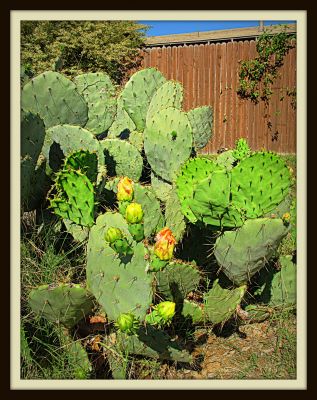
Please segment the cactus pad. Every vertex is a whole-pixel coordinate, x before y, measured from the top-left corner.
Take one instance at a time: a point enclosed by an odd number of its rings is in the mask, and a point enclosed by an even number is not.
[[[166,202],[169,196],[170,191],[172,190],[172,185],[168,182],[167,182],[157,175],[152,171],[151,174],[151,184],[153,191],[158,199],[162,201],[162,202]]]
[[[66,124],[84,126],[88,118],[88,108],[84,99],[78,91],[74,83],[58,72],[49,71],[41,74],[30,80],[23,88],[21,95],[22,108],[39,115],[44,121],[46,128],[62,124]]]
[[[192,130],[193,134],[193,144],[196,150],[200,149],[206,146],[210,139],[211,139],[212,133],[213,119],[213,115],[212,110],[210,106],[202,106],[189,111],[187,114]]]
[[[106,73],[97,72],[95,73],[88,73],[79,75],[74,78],[74,80],[79,92],[84,98],[88,106],[88,120],[85,126],[85,128],[96,134],[101,134],[109,128],[113,122],[116,114],[117,101],[115,95],[115,89],[109,77]]]
[[[281,269],[274,275],[270,286],[271,296],[270,300],[269,305],[274,307],[283,306],[291,306],[296,304],[296,265],[292,261],[292,256],[281,256],[279,259],[281,265]]]
[[[262,216],[273,209],[285,198],[288,193],[291,183],[289,170],[282,159],[272,153],[260,152],[252,155],[244,159],[236,166],[231,170],[232,178],[231,184],[232,204],[246,213],[246,217],[251,218],[256,218]]]
[[[127,176],[134,181],[138,181],[141,177],[143,165],[143,160],[141,155],[137,149],[132,145],[126,141],[118,139],[107,139],[100,141],[100,145],[104,152],[105,156],[105,161],[108,171],[108,175],[113,176]]]
[[[110,320],[117,320],[120,314],[131,312],[142,321],[145,318],[146,312],[150,305],[152,300],[152,276],[146,272],[147,262],[146,257],[147,251],[142,243],[135,244],[133,241],[128,229],[128,225],[121,214],[107,212],[97,218],[96,223],[92,228],[90,232],[87,248],[87,283],[89,288],[105,311]],[[110,247],[104,239],[105,234],[110,227],[119,228],[131,244],[133,252],[133,256],[119,257],[117,253]]]
[[[160,71],[154,68],[148,68],[137,72],[131,76],[120,95],[121,96],[124,108],[134,123],[138,131],[143,131],[145,127],[147,113],[152,97],[157,90],[166,80]]]
[[[246,286],[241,286],[237,288],[233,289],[228,289],[222,288],[218,282],[218,279],[216,279],[213,284],[212,289],[207,292],[204,296],[205,305],[204,309],[205,313],[207,319],[214,324],[217,324],[221,322],[224,322],[230,318],[235,312],[237,305],[239,305],[246,291]]]
[[[27,111],[22,110],[21,115],[21,157],[23,158],[28,155],[35,162],[36,162],[40,154],[42,147],[44,143],[45,133],[45,126],[43,120],[39,116]]]
[[[147,159],[153,171],[168,182],[172,182],[181,166],[190,156],[192,149],[192,132],[187,118],[186,113],[171,107],[160,111],[148,122],[144,134],[144,148]]]
[[[175,189],[173,187],[169,193],[168,197],[165,204],[165,225],[169,227],[172,231],[173,235],[177,241],[181,241],[185,232],[186,228],[186,224],[184,216],[181,210],[181,205]]]
[[[123,106],[123,102],[121,96],[117,97],[117,102],[116,115],[114,120],[108,131],[108,133],[107,137],[109,138],[113,138],[120,137],[121,139],[125,139],[130,133],[136,129],[136,127],[134,123],[128,114],[125,110]]]
[[[156,91],[153,96],[147,112],[146,121],[147,125],[158,111],[169,107],[173,107],[181,110],[183,99],[183,89],[182,85],[178,82],[174,81],[167,81],[161,86]]]
[[[92,311],[94,305],[92,297],[86,289],[77,284],[61,284],[57,285],[43,285],[31,291],[29,295],[29,302],[30,306],[35,313],[48,319],[53,322],[59,323],[68,328],[72,327],[87,314]]]
[[[199,271],[190,264],[170,263],[162,270],[156,273],[157,283],[157,287],[158,291],[164,295],[167,299],[177,301],[182,301],[189,293],[197,288],[201,277]]]
[[[274,253],[282,239],[286,235],[288,230],[284,225],[282,219],[274,219],[262,218],[260,219],[250,219],[246,221],[242,227],[234,231],[227,231],[217,239],[215,246],[214,253],[218,263],[222,268],[223,272],[227,275],[229,279],[238,285],[247,283],[252,276],[262,268]]]

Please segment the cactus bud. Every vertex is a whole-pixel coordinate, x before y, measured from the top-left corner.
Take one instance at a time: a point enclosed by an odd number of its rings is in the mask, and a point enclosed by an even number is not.
[[[288,226],[290,222],[291,218],[291,217],[290,213],[284,213],[282,217],[282,218],[284,225]]]
[[[119,182],[117,188],[118,189],[117,193],[117,197],[118,201],[131,201],[133,198],[133,181],[127,177],[122,177]]]
[[[115,324],[118,329],[123,332],[127,333],[128,335],[132,335],[137,333],[139,326],[140,326],[139,321],[132,313],[122,313],[118,318]]]
[[[174,249],[176,242],[176,241],[170,229],[168,228],[164,228],[157,234],[156,238],[156,242],[154,246],[154,254],[161,260],[168,260],[172,258]]]
[[[170,301],[166,301],[158,304],[155,308],[159,316],[163,319],[165,323],[169,323],[172,319],[175,314],[175,303]]]
[[[130,203],[126,208],[125,215],[126,221],[130,224],[138,223],[142,221],[143,217],[143,212],[141,204],[137,203]]]
[[[117,240],[122,238],[123,236],[123,235],[120,229],[112,227],[108,229],[105,235],[105,240],[110,243],[114,243]]]

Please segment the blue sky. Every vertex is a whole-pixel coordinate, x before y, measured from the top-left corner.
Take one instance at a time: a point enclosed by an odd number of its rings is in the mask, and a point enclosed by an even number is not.
[[[201,32],[206,31],[239,28],[246,27],[259,26],[259,20],[237,21],[233,20],[219,21],[208,21],[204,20],[196,21],[192,20],[188,21],[169,21],[165,20],[155,21],[150,20],[146,21],[143,20],[138,22],[146,25],[150,25],[151,27],[146,34],[148,36],[156,36],[174,34],[195,32],[199,31]],[[295,23],[297,21],[264,21],[264,25]]]

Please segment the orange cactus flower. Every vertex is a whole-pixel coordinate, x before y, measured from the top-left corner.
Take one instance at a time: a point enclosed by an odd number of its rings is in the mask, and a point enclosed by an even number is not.
[[[176,242],[171,230],[168,227],[164,228],[157,234],[155,238],[156,242],[154,246],[154,254],[162,260],[169,260],[172,258],[174,249]]]
[[[119,182],[117,188],[118,189],[117,194],[117,199],[120,201],[131,201],[133,197],[133,181],[127,177],[122,177]]]

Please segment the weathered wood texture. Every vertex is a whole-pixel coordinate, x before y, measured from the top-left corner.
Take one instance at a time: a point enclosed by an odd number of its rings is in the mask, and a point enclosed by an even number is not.
[[[214,153],[222,147],[232,148],[238,138],[245,137],[253,150],[265,149],[281,153],[296,153],[296,111],[292,106],[292,97],[287,95],[287,90],[296,87],[296,49],[291,49],[284,59],[284,64],[279,70],[279,76],[273,84],[273,94],[267,107],[262,100],[256,105],[249,100],[239,98],[237,91],[239,84],[239,61],[256,57],[256,42],[252,40],[240,40],[215,43],[189,44],[155,47],[150,47],[143,50],[143,59],[142,68],[155,67],[159,69],[167,79],[179,80],[183,84],[185,94],[184,109],[188,110],[203,105],[212,105],[214,112],[213,138],[201,152],[206,153]]]

